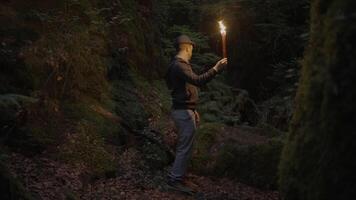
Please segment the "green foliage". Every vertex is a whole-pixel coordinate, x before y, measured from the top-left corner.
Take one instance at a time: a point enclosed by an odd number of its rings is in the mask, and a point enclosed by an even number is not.
[[[215,142],[216,138],[216,135],[220,130],[223,126],[223,124],[215,123],[203,123],[199,128],[196,134],[196,140],[194,148],[195,148],[193,157],[191,165],[193,169],[193,170],[198,171],[201,173],[207,173],[211,170],[208,166],[207,168],[209,162],[211,162],[211,158],[209,153],[211,145]]]
[[[300,66],[297,60],[292,60],[288,62],[283,62],[272,65],[273,67],[273,75],[269,77],[272,81],[276,82],[279,87],[279,90],[275,91],[280,95],[285,96],[290,96],[294,97],[295,92],[298,85]]]
[[[259,113],[257,108],[253,101],[248,97],[247,91],[238,91],[238,94],[236,95],[232,88],[226,84],[221,80],[213,80],[201,93],[199,109],[200,110],[203,121],[210,122],[218,122],[223,123],[229,125],[236,125],[244,123],[256,125],[257,121],[259,118]]]
[[[1,89],[24,92],[23,87],[32,91],[25,90],[28,95],[39,96],[48,96],[53,99],[69,98],[78,100],[83,96],[89,96],[93,98],[101,99],[105,98],[108,86],[105,79],[106,71],[106,67],[102,55],[105,54],[106,37],[104,33],[106,25],[98,12],[99,8],[94,8],[97,2],[91,1],[74,1],[53,2],[47,5],[51,9],[44,9],[40,1],[33,4],[19,5],[12,5],[12,13],[18,14],[5,16],[14,23],[4,26],[4,37],[8,39],[13,37],[15,42],[10,42],[5,44],[7,51],[12,56],[5,56],[8,58],[1,59],[1,63],[7,63],[2,71],[6,81],[6,75],[11,76],[16,84],[7,85]],[[10,66],[17,70],[9,70]]]
[[[264,124],[269,125],[283,131],[287,131],[288,129],[289,122],[292,116],[294,109],[294,99],[296,90],[298,86],[298,82],[300,74],[300,65],[297,60],[292,60],[289,62],[283,62],[273,65],[273,74],[268,78],[272,81],[275,82],[278,87],[276,87],[275,92],[276,95],[266,100],[260,104],[261,110],[261,118],[258,124]]]
[[[114,158],[105,147],[104,138],[98,134],[96,128],[92,125],[88,123],[78,123],[75,132],[68,136],[68,141],[61,147],[61,151],[58,156],[63,160],[69,163],[80,166],[84,166],[88,168],[92,172],[98,174],[102,174],[106,172],[115,170]]]
[[[204,66],[206,70],[214,66],[219,59],[219,58],[216,54],[212,53],[199,53],[194,56],[193,56],[192,60],[193,64],[192,65],[195,70],[199,73],[204,71],[198,67],[200,66]]]
[[[210,48],[208,42],[209,38],[202,33],[194,31],[192,28],[186,25],[174,25],[169,27],[166,33],[165,38],[162,39],[164,51],[164,53],[168,60],[174,56],[177,52],[174,46],[174,42],[175,38],[182,34],[188,35],[196,44],[196,46],[193,51],[193,55],[192,62],[196,70],[201,70],[201,66],[212,66],[219,59],[216,55],[210,52]]]
[[[98,53],[103,46],[103,41],[97,40],[94,42],[92,37],[87,32],[83,31],[74,35],[65,35],[61,37],[56,34],[52,35],[48,35],[48,38],[43,38],[36,43],[36,47],[29,48],[26,53],[26,63],[32,66],[33,72],[38,79],[36,89],[45,88],[42,92],[54,98],[60,99],[65,97],[75,100],[88,96],[95,99],[103,100],[107,94],[108,88],[107,80],[105,80],[106,68],[103,62],[103,60]]]
[[[188,35],[196,44],[197,49],[198,47],[198,53],[200,49],[203,50],[211,49],[210,48],[207,43],[208,39],[208,38],[201,33],[193,31],[189,26],[185,25],[180,26],[178,25],[174,25],[168,29],[167,34],[173,39],[174,39],[180,35],[183,34]]]
[[[284,77],[290,75],[289,68],[298,73],[300,67],[294,62],[302,56],[306,40],[308,12],[309,1],[278,0],[270,1],[259,0],[253,1],[235,1],[225,0],[223,1],[212,1],[201,6],[201,20],[204,24],[200,27],[206,27],[210,37],[215,40],[220,40],[219,36],[216,32],[216,20],[223,18],[227,26],[229,65],[234,66],[228,75],[230,84],[248,90],[251,96],[257,100],[264,100],[284,91],[280,91],[279,84],[281,81],[280,76]],[[289,88],[295,88],[296,79],[289,78],[288,84]],[[283,75],[275,74],[276,71],[283,71]],[[287,66],[285,69],[282,65]]]
[[[149,79],[156,78],[164,73],[161,67],[161,62],[164,58],[160,58],[161,54],[159,47],[160,47],[160,43],[159,32],[155,25],[151,16],[141,16],[145,15],[140,12],[136,12],[141,8],[139,2],[128,0],[120,1],[119,7],[121,11],[120,16],[121,22],[114,21],[113,24],[119,28],[118,33],[121,38],[117,38],[124,40],[124,45],[128,48],[130,52],[127,56],[127,63],[129,68],[137,73],[142,76],[144,76]]]
[[[165,152],[156,144],[151,143],[153,142],[147,141],[139,148],[143,155],[144,160],[145,158],[145,163],[149,168],[154,169],[161,169],[169,163],[169,158],[166,152]]]
[[[261,116],[259,122],[258,121],[258,126],[270,126],[280,130],[281,131],[288,132],[289,122],[292,117],[292,116],[294,109],[294,101],[293,97],[289,96],[282,97],[280,96],[275,96],[265,101],[260,105],[261,111]]]
[[[171,109],[171,103],[172,105],[171,99],[170,92],[166,86],[166,84],[164,81],[160,80],[161,81],[154,81],[152,84],[153,88],[155,88],[156,89],[159,101],[160,102],[159,105],[161,112],[161,114],[166,113],[168,113]]]
[[[107,101],[109,93],[109,86],[106,77],[106,66],[102,55],[106,53],[106,43],[105,34],[103,33],[104,25],[102,18],[96,14],[92,7],[93,2],[85,1],[66,1],[62,4],[55,4],[51,11],[34,6],[26,9],[19,15],[26,23],[27,28],[32,31],[41,36],[30,40],[26,40],[26,46],[20,50],[21,60],[32,88],[31,95],[39,98],[40,100],[38,105],[31,109],[32,118],[24,126],[19,128],[16,134],[12,135],[18,139],[11,141],[17,144],[22,143],[22,147],[34,144],[47,147],[58,143],[61,136],[65,130],[66,125],[68,129],[82,119],[87,120],[93,116],[93,112],[84,112],[85,103],[89,103],[88,99],[93,102],[99,102],[103,104]],[[73,118],[71,107],[66,104],[80,105],[83,109],[78,109],[75,119],[72,123],[64,123],[64,118]],[[102,132],[109,132],[104,128],[108,129],[113,126],[104,125],[104,120],[98,120],[90,119],[89,121],[98,126]],[[31,26],[39,22],[42,26]],[[83,102],[82,105],[78,102]]]
[[[106,138],[113,137],[119,141],[119,126],[103,116],[94,109],[101,108],[108,113],[112,114],[111,88],[107,79],[107,60],[109,49],[108,23],[104,18],[107,11],[99,1],[75,0],[70,1],[52,2],[45,5],[39,1],[32,4],[15,4],[9,7],[11,11],[7,17],[14,23],[2,28],[5,40],[14,41],[0,47],[0,63],[6,63],[5,68],[1,68],[0,80],[7,82],[0,91],[18,91],[39,99],[38,103],[30,107],[28,113],[32,116],[23,121],[17,122],[12,129],[7,144],[18,149],[22,149],[29,153],[35,152],[40,148],[41,150],[63,145],[65,134],[75,129],[79,132],[78,136],[83,138],[87,128],[78,128],[77,124],[89,124],[94,127],[89,135],[94,141],[98,140],[103,149],[104,143],[99,138]],[[84,162],[88,161],[92,166],[96,162],[104,162],[103,168],[110,168],[105,162],[105,150],[93,148],[93,155],[92,161],[89,157],[92,153],[89,148],[79,147],[80,140],[67,146],[69,148],[79,148],[82,155],[73,155],[74,158],[85,156]],[[20,95],[13,95],[6,98],[6,102],[18,107],[20,103],[10,100],[16,96],[17,100]],[[98,166],[93,166],[94,171],[104,171]],[[89,142],[83,146],[95,145]],[[16,116],[16,111],[11,114]],[[12,11],[16,15],[10,15]]]
[[[196,19],[198,6],[196,2],[189,0],[155,0],[156,7],[156,11],[158,14],[158,19],[159,19],[161,23],[160,25],[163,31],[167,26],[169,27],[173,25],[193,25],[193,26],[197,23]]]
[[[130,76],[134,85],[132,89],[140,92],[135,92],[136,95],[140,103],[147,114],[154,117],[160,117],[166,113],[170,111],[171,105],[170,92],[166,86],[165,80],[150,80],[131,71]]]
[[[125,120],[125,123],[129,125],[133,129],[138,130],[142,130],[148,123],[147,119],[148,115],[143,106],[140,102],[138,95],[136,92],[136,88],[134,84],[130,81],[114,81],[113,84],[113,99],[115,102],[115,106],[114,110],[121,118]]]

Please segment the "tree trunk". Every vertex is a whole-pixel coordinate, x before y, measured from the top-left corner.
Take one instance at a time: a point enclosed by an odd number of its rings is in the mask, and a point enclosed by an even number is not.
[[[311,9],[311,25],[309,46],[305,54],[301,78],[296,99],[296,109],[290,127],[289,135],[282,156],[280,167],[280,189],[283,199],[290,200],[348,200],[356,198],[356,68],[356,0],[312,0]]]

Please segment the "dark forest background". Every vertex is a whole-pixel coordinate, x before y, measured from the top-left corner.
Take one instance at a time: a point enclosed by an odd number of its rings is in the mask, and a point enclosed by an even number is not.
[[[229,64],[226,71],[200,89],[200,104],[198,110],[202,117],[191,165],[189,177],[200,187],[208,199],[286,199],[290,200],[352,199],[356,190],[356,183],[353,170],[356,166],[353,154],[355,150],[355,71],[355,3],[350,0],[180,0],[95,0],[31,1],[8,0],[0,2],[0,199],[192,199],[193,197],[167,193],[165,183],[166,172],[174,156],[176,130],[170,118],[170,95],[163,79],[174,52],[173,41],[179,34],[187,34],[197,43],[192,60],[194,71],[201,73],[213,66],[221,57],[221,40],[217,21],[223,19],[227,27],[228,60]]]

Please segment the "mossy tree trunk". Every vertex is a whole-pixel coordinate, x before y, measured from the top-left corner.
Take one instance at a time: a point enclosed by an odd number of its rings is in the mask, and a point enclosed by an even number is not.
[[[288,140],[284,149],[280,169],[280,188],[283,199],[294,200],[347,200],[356,198],[356,46],[356,0],[313,0],[311,7],[311,28],[310,43],[304,59],[302,74],[296,100],[297,105],[290,128]]]

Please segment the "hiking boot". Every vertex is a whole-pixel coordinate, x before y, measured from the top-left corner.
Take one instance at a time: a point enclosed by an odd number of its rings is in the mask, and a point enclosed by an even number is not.
[[[194,191],[195,191],[199,190],[199,186],[197,184],[190,180],[186,179],[185,178],[182,182],[183,186],[184,184],[185,186],[190,188]]]
[[[196,192],[195,191],[181,182],[182,181],[176,181],[168,180],[167,184],[169,189],[174,190],[180,192],[186,193],[192,195]]]

